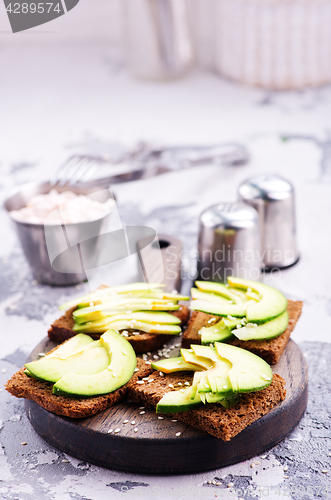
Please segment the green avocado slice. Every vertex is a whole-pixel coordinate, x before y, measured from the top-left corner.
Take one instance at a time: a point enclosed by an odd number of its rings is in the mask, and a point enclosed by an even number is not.
[[[225,358],[232,363],[232,368],[227,372],[230,380],[233,392],[250,392],[260,390],[270,385],[273,375],[270,366],[260,357],[246,350],[224,343],[215,343],[215,347],[218,355]]]
[[[109,330],[100,337],[100,344],[106,351],[109,357],[110,361],[106,369],[97,373],[90,375],[68,373],[55,383],[52,390],[54,394],[82,396],[92,396],[110,393],[127,383],[130,379],[136,366],[136,355],[130,343],[126,340],[117,332],[113,330]]]
[[[179,335],[181,332],[181,326],[174,324],[159,324],[149,323],[133,319],[127,316],[126,319],[114,321],[112,317],[104,321],[88,323],[74,326],[73,330],[86,333],[102,333],[110,329],[116,330],[116,331],[132,329],[142,331],[147,333],[151,333],[175,335]]]
[[[213,366],[205,372],[207,381],[201,380],[198,384],[198,392],[226,393],[232,390],[231,382],[228,373],[232,366],[231,362],[223,357],[220,356],[214,347],[203,346],[199,345],[191,345],[192,348],[196,356],[207,358],[213,362]]]
[[[197,288],[191,288],[191,295],[192,299],[197,300],[195,299],[200,299],[205,301],[214,302],[218,304],[223,303],[229,304],[233,302],[222,296],[217,294],[204,292],[200,290]]]
[[[223,318],[218,322],[209,327],[203,327],[198,331],[201,336],[201,344],[204,345],[213,343],[216,341],[224,342],[222,341],[229,341],[233,337],[232,332],[232,328],[225,325],[224,318]],[[236,323],[240,323],[240,320],[236,320]]]
[[[250,322],[264,322],[281,314],[287,309],[287,300],[283,294],[274,288],[256,281],[246,280],[232,277],[228,277],[228,281],[231,287],[257,292],[261,297],[259,301],[251,300],[247,303],[246,319]]]
[[[275,318],[255,327],[249,324],[244,327],[238,329],[236,328],[232,330],[232,333],[239,339],[244,341],[251,340],[269,339],[274,338],[282,334],[286,329],[288,325],[289,317],[287,310]]]
[[[235,304],[239,304],[243,302],[242,297],[238,294],[231,292],[227,286],[223,284],[214,282],[206,281],[196,281],[195,283],[199,290],[203,292],[207,292],[221,295],[221,296],[226,298],[231,301]]]
[[[26,363],[25,367],[29,375],[39,379],[51,382],[55,382],[68,372],[92,374],[102,370],[109,364],[109,357],[105,349],[101,347],[99,341],[94,341],[88,335],[79,334],[72,338],[44,357],[36,361]]]
[[[224,303],[218,304],[211,302],[201,300],[194,300],[191,304],[191,310],[195,310],[200,311],[218,316],[225,316],[225,317],[229,315],[239,317],[245,317],[247,308],[251,301],[245,303],[235,304],[228,304]]]
[[[191,397],[191,387],[190,388],[172,391],[165,394],[156,405],[156,413],[175,413],[189,410],[202,405],[202,401],[198,393],[192,400]]]
[[[151,363],[151,367],[156,370],[166,373],[171,373],[179,371],[196,371],[204,369],[196,364],[188,363],[186,362],[183,357],[177,357],[165,359]]]

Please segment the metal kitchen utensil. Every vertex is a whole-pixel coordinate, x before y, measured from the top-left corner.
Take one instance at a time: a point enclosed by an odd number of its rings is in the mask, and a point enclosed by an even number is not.
[[[108,185],[151,177],[172,171],[184,169],[209,163],[227,166],[237,166],[246,164],[250,158],[250,154],[245,146],[237,143],[228,143],[203,146],[196,146],[190,145],[182,146],[154,147],[146,143],[138,143],[134,148],[127,150],[116,156],[74,155],[62,164],[51,181],[52,186],[71,186],[81,183],[89,182],[93,185]],[[112,166],[112,175],[92,181],[88,180],[99,168],[108,163]]]
[[[42,283],[61,286],[77,284],[87,279],[84,268],[91,269],[97,265],[103,235],[107,230],[111,215],[111,211],[101,218],[92,221],[60,225],[50,225],[26,223],[11,218],[14,224],[25,255],[30,266],[35,279]],[[13,210],[17,210],[25,206],[32,197],[38,194],[46,194],[53,188],[49,182],[38,183],[34,182],[19,187],[12,191],[5,201],[4,205],[9,214]],[[112,196],[108,189],[96,192],[94,188],[92,192],[85,186],[78,188],[71,188],[75,193],[87,195],[100,202],[104,202]],[[80,242],[84,242],[84,255],[80,252],[79,247]],[[54,270],[54,261],[58,270]],[[61,192],[59,185],[56,189]],[[73,269],[76,272],[68,272]]]
[[[246,279],[258,280],[260,276],[261,265],[260,254],[259,216],[256,210],[247,204],[240,202],[238,203],[222,203],[209,207],[201,214],[199,224],[198,257],[198,274],[201,279],[225,283],[228,276],[234,276]]]
[[[189,9],[188,0],[127,0],[124,2],[125,8],[125,17],[128,63],[134,75],[146,79],[159,80],[176,78],[185,74],[193,65],[194,61],[193,46],[188,17]]]
[[[259,214],[260,219],[262,260],[266,270],[268,270],[287,267],[297,262],[299,258],[296,239],[295,200],[294,189],[291,183],[287,180],[277,175],[273,175],[267,174],[253,177],[246,180],[239,186],[238,193],[238,198],[256,209]]]

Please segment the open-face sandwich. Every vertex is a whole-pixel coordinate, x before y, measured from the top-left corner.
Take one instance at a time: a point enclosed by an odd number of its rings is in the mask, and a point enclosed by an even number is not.
[[[59,309],[67,311],[59,319],[55,320],[48,332],[49,338],[57,342],[62,342],[79,333],[86,333],[96,340],[101,334],[111,328],[117,330],[130,342],[136,353],[144,353],[158,349],[175,335],[179,335],[183,326],[188,322],[189,308],[178,301],[188,301],[189,297],[183,296],[176,293],[168,293],[163,291],[164,285],[156,284],[134,283],[113,287],[102,286],[96,291],[63,304]]]

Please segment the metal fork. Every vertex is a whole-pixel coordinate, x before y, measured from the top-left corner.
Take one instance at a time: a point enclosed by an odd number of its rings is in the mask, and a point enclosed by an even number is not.
[[[173,171],[180,170],[208,163],[230,166],[244,165],[249,161],[250,157],[248,150],[243,144],[229,143],[207,146],[174,146],[157,148],[142,142],[130,150],[124,150],[116,156],[74,155],[62,164],[51,182],[52,186],[73,186],[78,183],[86,183],[98,169],[100,165],[107,163],[117,165],[128,162],[132,168],[106,177],[92,181],[98,185],[131,181],[154,176]]]

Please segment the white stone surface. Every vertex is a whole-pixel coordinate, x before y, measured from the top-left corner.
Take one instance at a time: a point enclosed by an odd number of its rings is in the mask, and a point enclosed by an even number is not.
[[[181,237],[191,243],[197,230],[197,217],[204,208],[220,201],[236,200],[236,187],[245,178],[260,172],[278,172],[294,182],[297,199],[298,237],[301,259],[297,265],[266,281],[282,289],[291,298],[305,300],[304,312],[293,334],[294,341],[330,342],[330,315],[331,311],[329,285],[330,212],[331,144],[327,131],[331,114],[331,88],[325,88],[297,93],[272,93],[233,85],[211,74],[195,72],[185,79],[161,84],[133,80],[113,56],[112,47],[101,43],[61,44],[32,42],[12,43],[7,38],[0,48],[0,92],[2,97],[0,121],[1,148],[0,153],[0,197],[4,198],[10,188],[30,180],[50,177],[62,160],[74,151],[105,152],[115,140],[130,146],[140,139],[170,144],[209,143],[231,140],[246,143],[252,154],[252,162],[246,167],[229,169],[213,166],[205,166],[148,180],[113,187],[126,222],[130,223],[132,213],[159,231],[167,230]],[[55,451],[35,434],[25,418],[16,422],[7,420],[12,414],[2,416],[4,423],[0,436],[6,440],[5,452],[0,448],[2,483],[0,491],[9,498],[44,498],[55,500],[122,498],[123,492],[106,485],[113,483],[139,482],[150,486],[134,486],[124,494],[129,498],[185,499],[238,498],[233,488],[218,489],[206,483],[216,477],[248,478],[251,498],[259,496],[258,488],[286,484],[282,470],[283,464],[272,453],[253,470],[248,462],[210,473],[162,478],[121,473],[83,464],[62,454],[57,461]],[[57,307],[65,298],[80,291],[39,286],[34,283],[6,214],[0,211],[0,222],[3,236],[0,240],[1,270],[5,285],[1,286],[2,298],[0,305],[1,333],[0,358],[14,359],[18,350],[23,357],[45,336],[48,325],[58,314]],[[0,361],[8,372],[0,373],[2,384],[17,368],[10,361]],[[194,270],[195,245],[186,246],[188,269]],[[14,407],[13,397],[2,391],[3,409]],[[298,140],[280,141],[283,134],[299,136]],[[273,489],[267,498],[280,498]],[[183,218],[183,222],[173,215],[173,210]],[[22,451],[21,440],[29,443]],[[309,440],[309,429],[303,435]]]

